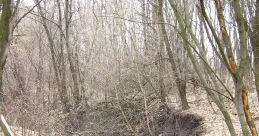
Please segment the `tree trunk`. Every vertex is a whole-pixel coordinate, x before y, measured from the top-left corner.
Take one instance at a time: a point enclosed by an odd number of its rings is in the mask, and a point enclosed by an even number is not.
[[[74,98],[75,103],[75,107],[79,107],[78,106],[81,101],[81,99],[79,87],[79,81],[78,74],[75,67],[75,59],[73,59],[73,56],[72,51],[70,45],[70,40],[69,42],[70,36],[69,38],[70,19],[72,15],[71,6],[72,3],[69,3],[69,0],[65,0],[65,8],[64,12],[65,20],[65,42],[67,49],[68,58],[70,69],[72,76],[73,86],[73,90],[72,90]]]
[[[254,56],[254,73],[256,89],[258,102],[259,102],[259,0],[256,0],[256,10],[254,20],[254,26],[252,36],[252,44]]]
[[[189,45],[189,40],[186,30],[190,29],[189,31],[192,32],[191,28],[188,28],[186,29],[186,24],[185,24],[181,14],[179,12],[177,6],[173,0],[169,0],[169,2],[171,6],[174,11],[176,17],[179,24],[180,30],[180,34],[184,42],[183,41],[184,48],[185,48],[190,59],[193,65],[195,70],[198,75],[202,85],[206,87],[208,86],[203,73],[202,72],[203,68],[198,64],[196,59]],[[205,90],[215,103],[217,105],[224,117],[230,133],[232,136],[236,136],[236,135],[232,121],[228,112],[226,108],[223,103],[219,100],[213,92],[207,88]],[[205,61],[207,61],[205,57]],[[196,41],[198,40],[193,40]]]
[[[2,9],[0,24],[0,64],[0,101],[1,105],[0,105],[1,107],[4,101],[3,80],[3,71],[5,64],[7,56],[7,48],[9,47],[10,43],[10,24],[12,16],[12,13],[11,0],[3,0],[2,3],[3,4]],[[11,130],[4,118],[2,114],[0,109],[0,126],[5,136],[14,136],[14,134]],[[1,108],[2,110],[2,107]]]
[[[241,127],[242,131],[244,136],[249,136],[249,129],[248,131],[246,120],[244,111],[243,107],[242,98],[242,89],[243,91],[240,81],[234,81],[236,82],[235,87],[236,87],[235,98],[235,105],[237,112]]]
[[[7,55],[7,48],[8,48],[10,44],[9,40],[10,32],[10,25],[12,13],[11,8],[11,0],[4,0],[3,3],[2,11],[1,15],[0,26],[0,64],[1,62],[0,67],[1,67],[0,70],[0,102],[3,102],[4,100],[4,94],[2,86],[3,85],[2,81],[3,75],[3,69],[6,61]]]
[[[46,33],[48,40],[50,48],[51,53],[51,57],[54,70],[55,78],[56,81],[60,99],[64,107],[64,112],[67,113],[70,111],[71,107],[70,102],[69,104],[67,93],[64,87],[65,87],[64,84],[61,84],[60,75],[59,76],[59,71],[56,60],[54,47],[55,45],[55,43],[51,35],[51,33],[48,27],[46,22],[46,18],[45,18],[41,7],[39,3],[37,6],[43,23],[42,23]],[[40,2],[38,1],[40,0],[36,0],[35,3],[35,4]]]
[[[191,107],[189,107],[186,95],[186,81],[182,80],[181,82],[178,78],[179,81],[176,81],[178,85],[177,85],[181,101],[182,107],[182,109],[186,110],[184,109],[188,109]]]
[[[162,104],[166,106],[167,108],[166,100],[165,83],[164,85],[165,68],[164,54],[164,50],[163,37],[159,35],[162,33],[159,25],[158,23],[156,27],[158,40],[157,46],[158,45],[157,59],[158,75],[159,84],[159,88],[160,96]],[[162,11],[161,0],[155,0],[154,10],[156,17],[155,15],[156,22],[159,22],[159,15],[163,14],[161,13]]]
[[[173,72],[176,79],[175,82],[176,83],[180,98],[182,106],[182,109],[188,109],[189,107],[188,102],[186,96],[186,81],[182,81],[180,78],[180,74],[177,69],[176,63],[175,62],[173,53],[170,47],[169,39],[168,38],[164,23],[163,10],[162,12],[163,6],[163,0],[159,0],[158,3],[158,18],[159,27],[160,31],[159,36],[163,43],[165,43],[166,48],[169,59],[171,66]]]
[[[248,70],[250,65],[248,53],[248,47],[247,42],[248,38],[247,31],[248,31],[245,25],[245,19],[243,16],[243,10],[240,5],[240,1],[238,0],[234,0],[233,3],[233,7],[235,12],[236,20],[239,32],[240,44],[241,55],[240,58],[241,58],[239,67],[238,68],[238,72],[232,73],[234,82],[235,82],[237,98],[241,98],[242,99],[238,99],[242,101],[244,116],[245,114],[246,121],[250,129],[252,136],[258,136],[257,131],[250,111],[248,99],[248,91],[243,81],[243,77],[244,77]],[[239,101],[238,106],[241,106],[240,102]]]

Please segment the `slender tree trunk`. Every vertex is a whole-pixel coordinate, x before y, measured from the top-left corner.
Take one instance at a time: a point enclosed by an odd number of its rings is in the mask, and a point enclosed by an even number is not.
[[[72,90],[74,98],[75,103],[75,107],[79,107],[78,106],[81,101],[80,90],[79,85],[79,81],[78,74],[75,67],[75,60],[73,59],[73,55],[70,44],[70,36],[69,32],[71,17],[72,16],[71,5],[72,3],[68,1],[70,0],[65,0],[65,8],[64,12],[65,18],[65,42],[67,49],[68,54],[68,58],[70,69],[72,75],[73,85],[73,90]]]
[[[240,2],[239,0],[235,0],[232,2],[232,6],[234,10],[236,21],[238,27],[240,46],[240,56],[238,56],[240,59],[240,63],[238,67],[237,64],[233,55],[233,52],[231,46],[230,40],[225,27],[225,20],[223,14],[223,9],[220,0],[215,0],[215,2],[218,14],[218,18],[223,39],[224,42],[227,47],[227,58],[223,50],[223,47],[219,37],[216,33],[215,28],[213,28],[212,24],[209,19],[207,15],[205,10],[204,1],[200,0],[201,10],[202,13],[210,28],[217,43],[222,57],[226,67],[227,67],[229,71],[232,76],[232,78],[235,83],[235,103],[238,114],[239,119],[242,129],[244,135],[249,135],[249,131],[247,128],[247,123],[249,127],[252,134],[253,135],[257,135],[256,129],[253,121],[249,107],[248,98],[247,92],[248,94],[248,92],[243,80],[243,77],[246,75],[249,68],[249,60],[247,40],[248,36],[247,34],[247,30],[245,26],[245,19],[243,16],[243,12],[241,7],[240,6]]]
[[[159,36],[160,36],[163,43],[165,43],[166,48],[168,56],[169,56],[169,60],[171,65],[172,70],[176,79],[175,82],[176,83],[179,94],[181,100],[182,108],[184,109],[188,109],[189,107],[186,96],[186,81],[180,79],[180,74],[177,69],[176,63],[175,62],[173,53],[170,47],[169,39],[168,38],[164,23],[163,10],[162,12],[163,6],[163,0],[159,0],[158,3],[159,8],[158,15],[158,20],[160,32]]]
[[[255,124],[251,114],[250,109],[248,98],[248,91],[246,85],[244,84],[243,77],[246,75],[250,65],[248,51],[248,47],[247,43],[248,37],[248,31],[246,27],[245,26],[245,19],[243,16],[243,11],[240,5],[240,1],[238,0],[234,0],[233,3],[233,7],[235,12],[236,20],[239,32],[241,56],[240,64],[238,70],[238,72],[233,74],[233,78],[235,82],[236,90],[236,98],[240,98],[241,97],[242,104],[239,104],[238,102],[238,107],[242,105],[243,106],[243,110],[246,120],[247,123],[250,129],[252,136],[258,136]]]
[[[169,2],[171,6],[174,11],[176,17],[179,24],[180,30],[180,34],[184,42],[183,43],[185,49],[186,49],[188,56],[190,59],[193,65],[195,70],[198,75],[202,85],[206,87],[208,86],[203,73],[202,72],[203,68],[199,65],[193,53],[189,44],[188,36],[186,30],[190,29],[189,31],[192,32],[192,29],[187,27],[187,29],[186,28],[186,24],[184,24],[184,21],[181,15],[178,10],[177,6],[173,0],[169,0]],[[225,121],[228,127],[229,131],[232,136],[236,136],[235,130],[231,119],[229,114],[225,106],[224,105],[212,91],[207,88],[205,89],[207,93],[212,99],[218,107],[223,115],[225,119]],[[205,57],[204,59],[207,61]],[[196,41],[198,40],[193,40]]]
[[[43,80],[43,49],[41,45],[42,43],[42,37],[43,36],[39,35],[38,48],[39,52],[37,53],[39,54],[38,57],[39,57],[38,60],[38,67],[36,73],[37,71],[36,83],[37,87],[36,96],[40,99],[36,100],[38,99],[35,99],[40,105],[43,104],[41,108],[44,108],[45,107],[44,102],[44,97],[42,93],[43,83],[42,78]]]
[[[64,46],[63,37],[64,39],[63,29],[62,20],[62,16],[60,0],[57,0],[58,8],[59,18],[58,16],[59,23],[60,39],[59,38],[60,52],[60,59],[61,67],[59,68],[60,82],[60,96],[68,95],[67,91],[66,80],[66,67],[65,63]],[[65,97],[60,100],[64,99],[64,103],[68,103],[68,97]],[[66,111],[69,112],[68,108]]]
[[[2,11],[0,21],[0,101],[1,105],[0,106],[3,104],[4,100],[3,81],[3,73],[6,60],[7,56],[7,50],[10,44],[10,32],[12,13],[11,0],[3,0],[2,3]],[[1,112],[2,108],[2,106],[0,110],[0,126],[5,136],[14,136],[14,134],[11,130],[4,118]]]
[[[15,136],[10,127],[7,123],[5,119],[1,113],[0,114],[0,126],[5,136]]]
[[[242,130],[244,136],[249,136],[249,128],[248,130],[247,125],[244,111],[243,107],[242,94],[243,91],[242,91],[244,88],[243,84],[242,86],[240,80],[236,80],[235,83],[236,81],[235,86],[235,105],[239,119]]]
[[[158,75],[159,89],[161,102],[164,106],[168,107],[166,103],[166,94],[164,81],[165,71],[164,53],[164,50],[163,37],[159,35],[162,33],[159,24],[156,24],[156,28],[158,41],[157,40],[158,49],[157,47],[158,51],[156,56],[157,64],[156,62],[158,69]],[[155,14],[154,17],[156,23],[160,22],[159,21],[159,14],[160,16],[162,11],[161,7],[162,8],[159,4],[161,4],[160,1],[161,0],[154,0],[154,4],[155,3],[153,7],[154,8],[153,13]]]
[[[0,67],[0,100],[1,104],[4,100],[3,83],[2,79],[3,77],[3,68],[4,68],[7,56],[7,50],[10,44],[9,38],[10,36],[10,24],[12,15],[11,6],[11,0],[3,0],[2,2],[3,4],[1,16],[0,25],[0,64],[1,62]]]
[[[147,19],[146,14],[146,2],[147,1],[143,0],[142,5],[142,15],[143,27],[143,31],[144,45],[144,55],[147,56],[148,54],[149,46],[148,48],[147,39],[147,30],[146,21],[147,23],[146,19],[147,21],[146,17]]]
[[[256,89],[258,102],[259,102],[259,0],[256,0],[256,10],[254,20],[254,25],[252,37],[252,44],[254,56],[254,73]]]
[[[43,23],[42,23],[46,33],[48,40],[50,48],[51,53],[51,57],[54,70],[55,77],[56,83],[57,81],[57,86],[59,94],[60,99],[64,107],[64,112],[67,113],[70,111],[71,107],[70,102],[69,104],[68,97],[66,92],[67,91],[62,89],[64,86],[62,88],[60,78],[59,71],[56,60],[54,47],[55,45],[54,41],[51,35],[51,33],[47,25],[46,18],[45,18],[41,7],[40,4],[37,6]],[[38,3],[39,1],[40,0],[36,0],[35,3]]]

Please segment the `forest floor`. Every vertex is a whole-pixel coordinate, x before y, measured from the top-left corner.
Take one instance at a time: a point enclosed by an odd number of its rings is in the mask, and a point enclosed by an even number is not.
[[[202,123],[203,133],[204,136],[230,136],[228,129],[226,125],[223,117],[221,113],[217,107],[213,102],[209,103],[208,98],[205,92],[198,88],[198,91],[192,92],[188,90],[187,95],[188,101],[191,108],[187,110],[180,112],[191,114],[198,115],[202,117],[203,119]],[[87,118],[85,121],[87,126],[85,129],[87,133],[83,135],[96,136],[103,136],[101,135],[109,136],[113,136],[122,134],[125,135],[129,135],[127,130],[123,124],[123,117],[118,109],[114,106],[108,106],[107,108],[102,104],[98,106],[97,105],[92,107],[98,107],[98,109],[92,109],[86,112]],[[256,97],[256,93],[250,91],[249,96],[249,101],[252,111],[253,118],[255,119],[255,124],[257,124],[257,128],[259,128],[259,113],[258,102]],[[238,119],[235,108],[232,102],[226,102],[225,105],[229,109],[230,113],[237,135],[241,136],[242,134]],[[179,99],[176,92],[170,92],[168,99],[169,106],[174,108],[176,111],[180,111],[181,107],[179,103]],[[25,130],[20,127],[12,127],[13,131],[15,132],[17,136],[28,135],[38,135],[38,132],[35,131]],[[134,105],[127,105],[132,103],[125,103],[128,108],[132,107],[132,110],[126,110],[125,113],[129,113],[128,118],[131,115],[135,115],[139,112]],[[135,116],[132,116],[132,120],[134,120]],[[122,132],[115,132],[119,130]]]
[[[189,104],[191,108],[185,111],[184,112],[197,114],[203,117],[203,123],[204,135],[207,136],[230,136],[227,126],[224,120],[224,118],[222,114],[217,107],[214,102],[209,103],[208,98],[205,92],[206,91],[198,91],[198,93],[194,94],[189,92],[188,90],[187,96]],[[257,126],[257,131],[259,127],[259,112],[258,103],[256,95],[257,94],[253,92],[249,92],[249,97],[250,109],[253,109],[252,112],[253,117]],[[242,133],[237,114],[234,106],[232,102],[226,102],[225,104],[228,109],[230,109],[230,115],[232,119],[236,132],[238,136],[242,136]],[[170,101],[175,108],[176,103],[179,103],[177,96],[173,95],[172,96]],[[178,104],[176,107],[177,110],[180,110],[180,105]]]

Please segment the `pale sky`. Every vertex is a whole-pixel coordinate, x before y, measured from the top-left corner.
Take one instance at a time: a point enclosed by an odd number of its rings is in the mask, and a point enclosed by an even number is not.
[[[22,0],[22,3],[24,3],[29,6],[33,6],[34,5],[34,1],[32,0]]]

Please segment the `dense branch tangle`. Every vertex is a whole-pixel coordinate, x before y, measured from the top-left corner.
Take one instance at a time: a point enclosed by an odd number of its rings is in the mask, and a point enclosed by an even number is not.
[[[141,0],[137,1],[125,0],[34,0],[34,4],[28,7],[29,3],[17,0],[13,10],[8,5],[9,0],[4,0],[0,23],[0,38],[1,80],[0,84],[1,111],[12,125],[24,128],[31,128],[40,135],[158,135],[166,133],[165,127],[171,128],[167,126],[175,109],[187,112],[198,109],[201,100],[204,104],[208,101],[212,109],[216,105],[215,113],[220,112],[223,116],[231,136],[235,136],[241,133],[245,135],[257,135],[254,122],[249,107],[253,107],[248,102],[248,82],[255,77],[257,90],[258,90],[258,38],[258,11],[259,0],[246,0],[201,0],[197,1],[179,0]],[[239,119],[242,132],[235,128],[233,122]],[[238,116],[231,116],[231,108],[235,108]],[[1,127],[5,130],[9,131],[6,123],[0,123]],[[12,41],[13,34],[14,39],[9,52],[7,49]],[[201,109],[208,111],[207,106],[202,105]],[[204,118],[215,116],[203,114]],[[12,24],[13,15],[17,16]],[[195,98],[188,96],[195,94]],[[252,72],[252,65],[255,73]],[[214,104],[210,104],[211,99]]]

